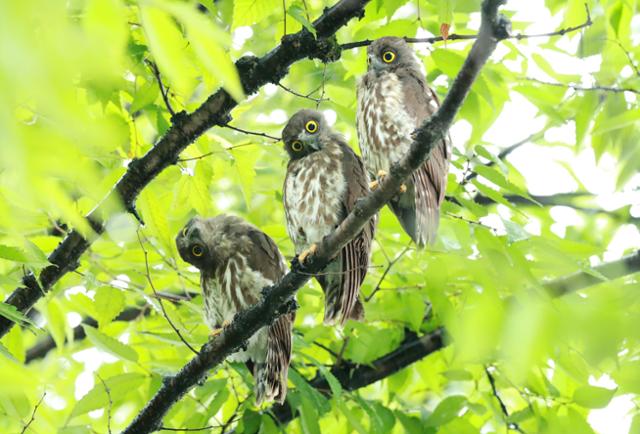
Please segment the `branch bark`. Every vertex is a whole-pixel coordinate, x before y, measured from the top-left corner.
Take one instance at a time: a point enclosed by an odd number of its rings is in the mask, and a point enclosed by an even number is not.
[[[387,377],[433,353],[446,346],[445,337],[446,331],[440,328],[432,332],[419,336],[407,330],[405,339],[396,350],[366,365],[355,364],[347,362],[331,369],[331,373],[340,381],[343,389],[351,391],[367,386]],[[581,271],[574,274],[552,280],[544,285],[549,294],[556,298],[568,293],[584,289],[602,282],[591,274]],[[640,249],[633,253],[618,260],[596,266],[594,270],[611,280],[635,273],[640,272]],[[271,408],[270,412],[276,421],[284,425],[297,416],[287,402],[282,405],[276,405]],[[328,396],[331,391],[325,378],[318,373],[309,384],[324,394]]]
[[[92,243],[104,230],[103,219],[108,217],[108,203],[120,200],[126,209],[142,222],[135,208],[135,203],[140,191],[165,169],[178,161],[180,152],[212,126],[228,124],[230,110],[238,104],[224,89],[219,89],[191,114],[180,112],[172,117],[172,126],[147,154],[131,162],[126,172],[107,196],[86,218],[95,233],[88,237],[77,230],[72,230],[49,256],[50,265],[42,270],[38,278],[32,274],[26,275],[23,280],[24,286],[16,289],[5,301],[25,313],[50,290],[55,283],[68,272],[77,268],[79,259]],[[306,57],[319,58],[326,62],[338,60],[340,53],[340,48],[332,37],[338,29],[345,25],[351,18],[363,16],[365,6],[369,0],[342,0],[327,10],[314,23],[318,39],[305,29],[297,33],[283,37],[281,44],[262,57],[244,56],[235,63],[246,95],[250,95],[269,82],[276,84],[286,75],[291,64]],[[0,316],[0,337],[4,336],[13,326],[14,322]]]
[[[239,313],[234,320],[222,333],[202,347],[200,354],[189,361],[175,376],[166,378],[161,387],[123,433],[147,433],[155,430],[160,426],[163,417],[172,405],[176,402],[210,370],[221,362],[259,329],[290,309],[291,296],[316,273],[321,271],[343,246],[356,236],[362,228],[399,189],[404,180],[427,160],[435,144],[444,137],[479,72],[501,39],[508,37],[508,20],[498,16],[498,8],[505,0],[484,0],[482,7],[482,20],[479,35],[438,112],[414,132],[415,139],[407,156],[391,167],[390,173],[375,191],[358,202],[352,211],[334,233],[326,237],[305,266],[294,263],[291,270],[279,283],[263,290],[265,295],[260,302],[248,309]],[[318,21],[313,25],[318,27]]]

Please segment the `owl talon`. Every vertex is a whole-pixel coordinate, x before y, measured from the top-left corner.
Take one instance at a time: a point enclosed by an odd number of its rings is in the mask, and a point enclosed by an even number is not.
[[[401,185],[399,189],[400,193],[405,193],[407,190],[407,188],[405,184],[404,183],[402,184]]]
[[[371,182],[370,181],[369,186],[370,190],[375,190],[379,186],[379,182],[376,180]]]
[[[231,323],[232,322],[228,320],[224,320],[221,327],[213,329],[210,333],[210,337],[215,337],[222,333],[226,327],[227,328]]]
[[[317,251],[317,246],[314,242],[308,249],[304,251],[298,256],[298,260],[300,264],[304,264],[305,261],[308,256],[313,254]]]

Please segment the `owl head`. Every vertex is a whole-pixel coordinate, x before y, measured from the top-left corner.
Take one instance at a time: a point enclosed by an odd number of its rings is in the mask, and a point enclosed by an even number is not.
[[[330,133],[330,129],[325,118],[320,112],[314,110],[304,109],[294,114],[289,120],[283,130],[282,135],[284,146],[289,155],[292,160],[302,158],[323,148],[323,141]]]
[[[372,42],[367,49],[367,56],[368,70],[379,72],[395,69],[399,67],[420,68],[420,64],[413,50],[403,38],[393,37],[383,37]]]
[[[189,263],[201,270],[208,268],[207,266],[215,262],[214,257],[214,253],[209,246],[208,237],[211,232],[210,221],[199,217],[194,217],[181,229],[176,238],[176,246],[181,257],[184,261]]]

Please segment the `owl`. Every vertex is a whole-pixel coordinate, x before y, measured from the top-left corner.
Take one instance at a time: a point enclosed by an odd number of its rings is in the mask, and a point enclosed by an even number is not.
[[[301,110],[291,117],[282,133],[282,140],[290,158],[287,167],[283,198],[288,233],[295,246],[301,262],[314,251],[323,238],[333,232],[354,207],[355,201],[369,193],[368,179],[362,161],[347,144],[344,138],[332,130],[321,113],[311,110]],[[355,239],[349,242],[316,278],[323,289],[325,296],[324,320],[326,324],[343,324],[348,319],[362,319],[364,311],[359,295],[359,289],[366,277],[376,222],[375,216],[365,226]]]
[[[436,93],[427,85],[422,65],[403,38],[385,37],[375,41],[368,47],[367,54],[368,71],[359,80],[357,87],[357,128],[360,149],[369,174],[379,179],[386,175],[391,165],[401,159],[407,154],[413,139],[413,131],[438,110],[439,103]],[[450,139],[448,135],[436,145],[427,161],[412,174],[395,197],[389,202],[389,206],[400,222],[405,231],[419,247],[434,243],[439,221],[439,208],[444,198],[450,154]],[[378,182],[374,181],[371,185],[372,189]]]
[[[213,330],[212,335],[218,334],[233,318],[235,314],[260,301],[262,289],[280,280],[287,272],[287,265],[273,240],[257,228],[238,217],[223,214],[207,219],[195,217],[180,231],[176,239],[177,248],[182,259],[200,270],[205,320]],[[255,379],[256,404],[273,400],[283,403],[287,390],[287,376],[292,346],[292,326],[295,314],[291,313],[280,317],[269,326],[263,327],[249,339],[246,348],[230,356],[227,360],[247,363]]]

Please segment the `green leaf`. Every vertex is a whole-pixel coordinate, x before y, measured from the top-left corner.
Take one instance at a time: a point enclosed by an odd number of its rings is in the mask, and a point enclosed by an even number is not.
[[[287,11],[287,14],[294,18],[297,21],[306,29],[316,37],[317,36],[316,31],[311,22],[307,19],[305,9],[299,3],[295,3],[291,5]]]
[[[451,24],[453,21],[453,13],[455,6],[456,0],[439,0],[438,5],[438,19],[439,23],[446,23]]]
[[[282,3],[277,0],[234,0],[233,5],[233,20],[232,29],[242,26],[251,25],[270,16],[275,11],[279,11],[282,17]]]
[[[256,162],[262,153],[259,149],[257,150],[253,147],[245,147],[241,148],[233,149],[234,166],[237,172],[237,178],[243,192],[247,208],[250,208],[253,189],[256,176],[255,166]]]
[[[196,56],[212,76],[216,78],[236,101],[244,100],[244,91],[235,66],[225,48],[229,46],[231,41],[229,35],[216,26],[214,21],[199,13],[191,5],[183,3],[167,3],[163,6],[186,26],[188,40],[192,45]]]
[[[167,12],[159,8],[148,5],[140,5],[140,19],[152,54],[162,75],[167,78],[170,86],[188,98],[196,87],[196,74],[187,49],[189,45],[173,19]]]
[[[393,412],[392,412],[380,404],[374,401],[368,401],[356,395],[354,398],[357,403],[364,409],[368,416],[370,421],[370,431],[381,434],[390,432],[395,424],[395,418]]]
[[[318,414],[316,410],[313,406],[312,401],[303,396],[302,395],[301,403],[297,410],[300,412],[301,424],[302,430],[304,434],[321,434],[320,427],[318,421]]]
[[[304,354],[304,357],[310,360],[318,369],[322,375],[327,381],[332,392],[333,398],[338,399],[341,397],[342,391],[342,386],[338,380],[329,369],[321,363],[316,359],[307,354]]]
[[[98,322],[100,327],[103,327],[109,323],[124,309],[125,301],[125,297],[122,290],[108,286],[104,286],[97,289],[94,300],[95,304],[96,319]]]
[[[143,86],[135,92],[134,98],[129,108],[130,113],[134,113],[138,111],[142,110],[149,106],[153,104],[159,95],[159,87],[157,83],[153,81],[149,81]]]
[[[410,434],[434,434],[436,431],[436,429],[424,426],[424,423],[419,418],[411,416],[399,411],[396,411],[395,414],[398,419],[401,423],[405,431]]]
[[[426,421],[427,426],[434,427],[440,426],[445,424],[457,417],[459,412],[464,408],[467,403],[466,397],[458,395],[454,395],[446,398],[441,401]]]
[[[0,302],[0,315],[9,320],[17,324],[22,325],[28,325],[32,327],[37,327],[35,323],[34,323],[13,305],[8,303]]]
[[[18,361],[9,351],[5,346],[0,343],[0,355],[1,355],[11,360],[11,361],[18,362]]]
[[[628,434],[640,434],[640,414],[638,414],[633,418],[630,429]]]
[[[353,412],[348,407],[345,402],[340,400],[341,401],[336,401],[336,405],[340,410],[346,418],[349,423],[358,433],[363,434],[368,434],[361,422]]]
[[[105,385],[96,377],[94,387],[76,403],[71,413],[70,418],[78,416],[97,409],[104,408],[109,404],[109,395],[111,399],[112,403],[116,403],[125,399],[130,392],[135,392],[143,383],[145,379],[144,375],[136,373],[125,373],[125,374],[113,376],[104,380]],[[105,384],[109,390],[109,394],[106,392]]]
[[[494,167],[483,165],[479,165],[474,169],[479,175],[495,184],[496,185],[510,192],[514,193],[527,199],[539,205],[539,203],[532,199],[528,193],[517,186],[511,182],[500,172]]]
[[[96,347],[117,357],[133,362],[137,362],[138,358],[137,352],[132,348],[107,335],[88,325],[82,325],[88,338]]]
[[[596,409],[606,407],[615,394],[616,389],[609,389],[588,385],[584,385],[579,387],[574,391],[573,400],[578,404],[586,408]]]
[[[0,258],[9,260],[15,262],[28,263],[29,261],[25,253],[21,249],[12,246],[0,245]]]

